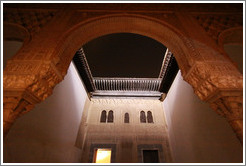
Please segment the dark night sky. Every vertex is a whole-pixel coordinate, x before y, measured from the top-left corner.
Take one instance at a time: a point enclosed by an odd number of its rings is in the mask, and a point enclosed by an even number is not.
[[[125,77],[148,78],[157,78],[159,74],[166,49],[162,44],[153,39],[143,36],[135,34],[129,33],[117,33],[103,36],[95,39],[89,42],[83,46],[88,63],[92,73],[93,77]]]

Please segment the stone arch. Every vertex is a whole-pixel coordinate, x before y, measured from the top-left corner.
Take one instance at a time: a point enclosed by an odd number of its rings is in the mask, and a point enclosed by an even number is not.
[[[77,50],[84,44],[98,37],[109,34],[116,33],[134,33],[152,38],[163,44],[173,52],[176,59],[183,74],[184,74],[189,70],[190,66],[189,59],[185,55],[192,54],[191,49],[186,44],[184,35],[175,28],[163,21],[148,17],[139,15],[133,15],[127,14],[121,15],[115,14],[91,19],[80,23],[69,29],[59,41],[60,41],[57,47],[53,53],[53,58],[59,56],[60,60],[57,64],[58,69],[65,75],[67,69],[72,58]]]
[[[18,24],[12,23],[4,23],[3,26],[4,29],[3,34],[3,39],[5,40],[9,40],[13,41],[11,40],[19,41],[23,42],[25,44],[29,42],[31,38],[30,34],[27,29],[22,26]]]
[[[243,27],[232,27],[234,28],[227,29],[220,33],[219,37],[218,38],[218,43],[221,49],[223,50],[224,54],[226,57],[228,59],[237,67],[239,71],[243,74]]]
[[[3,49],[3,67],[5,68],[7,61],[8,60],[10,59],[26,45],[30,40],[30,34],[27,29],[22,26],[18,24],[12,23],[4,23],[3,26],[4,31],[3,32],[3,38],[4,42]],[[10,48],[10,52],[9,50]]]
[[[242,103],[242,75],[233,68],[236,68],[226,61],[220,59],[220,55],[217,57],[219,61],[214,61],[203,46],[199,46],[196,41],[191,39],[185,31],[183,33],[175,27],[163,20],[145,16],[132,14],[114,14],[105,16],[95,17],[81,22],[68,29],[59,39],[50,37],[47,43],[54,43],[55,44],[47,48],[47,52],[42,50],[35,55],[39,57],[39,65],[29,65],[24,64],[20,67],[26,72],[25,76],[19,75],[11,75],[12,71],[17,71],[18,67],[14,69],[9,64],[9,71],[4,73],[4,92],[8,91],[12,93],[13,89],[22,88],[24,94],[28,91],[28,95],[23,96],[27,98],[22,101],[22,96],[15,100],[13,96],[9,97],[6,92],[4,103],[10,103],[14,106],[5,105],[4,109],[6,113],[5,119],[10,119],[8,114],[17,109],[26,112],[32,109],[35,104],[42,101],[51,94],[53,89],[65,76],[70,63],[76,51],[84,44],[91,40],[104,35],[115,33],[134,33],[152,38],[158,41],[167,47],[174,55],[184,78],[191,85],[199,98],[212,104],[212,108],[229,119],[233,116],[233,124],[231,125],[242,142],[242,114],[238,112],[238,108],[234,109],[233,103]],[[11,115],[11,121],[4,121],[4,133],[6,133],[16,118],[17,116]],[[42,37],[52,33],[49,29],[45,29],[43,34],[38,34]],[[34,46],[38,46],[40,40],[37,40]],[[33,74],[29,68],[37,71]],[[35,56],[30,51],[30,57]],[[229,110],[234,110],[228,115]],[[18,60],[14,63],[20,64]],[[216,56],[217,53],[211,54]],[[16,66],[13,62],[12,66]],[[16,80],[19,81],[16,85]],[[9,81],[13,84],[8,84]],[[222,94],[223,91],[227,93]],[[218,95],[215,93],[222,93]],[[18,104],[22,102],[24,104]]]
[[[243,43],[243,27],[236,27],[228,29],[227,29],[220,33],[218,37],[218,42],[220,47],[223,47],[223,44],[232,43],[244,44]]]
[[[91,40],[104,35],[115,33],[134,33],[152,38],[166,46],[174,54],[183,77],[193,87],[194,91],[199,98],[210,103],[211,107],[218,112],[224,112],[228,112],[227,107],[233,110],[231,103],[236,102],[231,99],[228,100],[227,96],[237,96],[240,100],[236,101],[240,104],[242,103],[242,76],[239,72],[235,70],[235,67],[221,57],[220,53],[215,50],[210,49],[204,42],[202,46],[194,40],[190,39],[189,35],[185,31],[183,33],[175,27],[171,26],[167,21],[141,15],[131,14],[112,14],[114,15],[109,15],[97,17],[81,22],[71,28],[60,38],[56,47],[52,53],[51,56],[55,62],[56,68],[60,71],[62,76],[65,76],[68,67],[76,51],[84,44]],[[237,112],[237,110],[242,108],[237,108],[230,114],[219,113],[229,119],[234,116],[231,126],[242,143],[242,114]],[[215,93],[221,93],[225,91],[222,96]],[[221,100],[224,101],[222,105],[220,104]],[[218,57],[210,57],[214,55]],[[206,48],[202,47],[206,45]]]

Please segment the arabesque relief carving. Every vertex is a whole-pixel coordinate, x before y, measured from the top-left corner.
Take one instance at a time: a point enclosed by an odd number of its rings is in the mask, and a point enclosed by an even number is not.
[[[210,104],[211,108],[215,110],[220,115],[225,117],[233,129],[241,143],[243,143],[243,96],[242,94],[238,96],[223,96],[217,99]]]
[[[218,63],[213,62],[211,63],[200,62],[193,66],[190,72],[185,78],[186,81],[193,86],[194,91],[200,99],[209,103],[212,109],[216,111],[220,115],[226,118],[229,123],[233,129],[240,141],[243,142],[243,106],[242,108],[243,100],[242,92],[243,86],[243,77],[236,69],[232,64],[228,62]]]
[[[76,7],[72,8],[74,15],[69,15],[65,21],[55,17],[58,7],[51,10],[43,9],[36,10],[32,9],[5,8],[3,12],[3,19],[5,23],[15,23],[24,26],[32,35],[38,32],[43,34],[29,42],[29,47],[25,47],[24,51],[17,54],[15,59],[8,62],[3,75],[4,107],[4,131],[5,135],[15,119],[23,113],[30,111],[35,104],[42,101],[52,94],[53,89],[63,78],[71,61],[72,57],[77,49],[81,47],[77,45],[82,37],[86,38],[80,41],[87,41],[94,34],[101,34],[101,30],[109,33],[108,28],[108,24],[119,19],[119,17],[107,18],[105,22],[99,23],[103,20],[93,22],[93,19],[99,16],[105,16],[109,14],[122,15],[129,13],[137,13],[140,17],[131,16],[131,19],[121,19],[121,22],[117,22],[115,30],[121,29],[121,25],[129,24],[132,22],[143,25],[135,31],[141,34],[142,28],[149,31],[158,25],[153,21],[146,21],[151,25],[141,24],[147,20],[145,16],[152,17],[158,22],[167,24],[158,24],[159,28],[150,37],[161,39],[165,37],[171,41],[166,41],[168,46],[173,53],[178,62],[179,67],[185,80],[193,87],[194,91],[201,100],[208,102],[215,111],[227,118],[228,121],[241,141],[242,143],[242,134],[243,130],[242,125],[242,95],[235,92],[242,92],[243,88],[243,77],[232,64],[221,55],[215,47],[211,48],[208,42],[200,43],[191,37],[192,35],[185,32],[189,28],[193,28],[188,24],[179,22],[182,18],[176,20],[176,15],[182,8],[181,4],[178,6],[154,4],[149,8],[149,4],[145,6],[140,6],[139,4],[123,6],[124,5],[111,4],[112,6],[99,5],[96,11],[93,6],[98,4],[91,4],[91,7],[83,6],[80,9]],[[186,16],[193,16],[210,37],[217,41],[219,34],[226,29],[234,27],[242,26],[242,14],[235,9],[228,14],[221,14],[221,9],[217,9],[213,6],[210,8],[204,8],[198,5],[192,7],[189,5],[182,9],[186,12]],[[45,26],[51,19],[55,22],[63,21],[60,27],[55,24],[49,27]],[[40,46],[37,52],[38,43],[56,43],[50,47]],[[75,31],[78,33],[73,33],[75,29],[71,29],[77,27],[80,22],[85,23],[78,28],[84,31]],[[54,60],[55,64],[50,61],[44,61],[47,57],[51,52],[53,57],[48,57]],[[216,94],[227,91],[229,94],[224,94],[215,99]],[[195,30],[197,35],[203,29],[190,29],[189,33]],[[60,11],[64,16],[68,13]],[[45,37],[50,35],[48,42]],[[82,22],[87,19],[91,22]],[[54,36],[59,38],[50,39]],[[65,33],[65,37],[60,34]],[[166,12],[162,12],[164,8]],[[40,59],[35,61],[32,59]],[[138,24],[134,24],[134,27]]]
[[[226,29],[228,29],[234,27],[238,27],[243,26],[242,17],[243,16],[239,14],[237,15],[224,15],[219,14],[215,15],[216,14],[211,15],[201,14],[199,15],[194,15],[195,18],[198,22],[204,29],[211,38],[212,38],[217,42],[219,34]]]
[[[5,137],[7,133],[12,125],[18,117],[28,112],[34,108],[34,104],[32,104],[24,99],[22,99],[19,97],[4,97],[3,100],[3,110],[4,108],[3,115],[3,123],[4,135]]]
[[[52,62],[46,61],[32,61],[28,62],[24,61],[15,61],[13,60],[8,63],[3,76],[4,100],[3,99],[4,107],[4,134],[6,134],[11,126],[14,122],[16,118],[30,111],[34,106],[36,104],[42,101],[52,94],[54,86],[58,84],[63,78],[60,74],[56,69]]]
[[[15,23],[21,25],[27,29],[30,33],[32,35],[40,31],[42,27],[46,24],[54,17],[55,13],[55,11],[51,10],[35,11],[34,9],[31,13],[29,10],[25,11],[26,10],[12,9],[7,9],[9,10],[4,10],[3,17],[4,22],[13,23]]]

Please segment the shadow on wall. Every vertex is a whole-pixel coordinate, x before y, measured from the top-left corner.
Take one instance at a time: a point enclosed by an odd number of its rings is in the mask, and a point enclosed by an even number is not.
[[[167,120],[168,125],[168,129],[174,162],[179,162],[184,163],[189,162],[193,163],[196,162],[200,163],[201,162],[229,162],[243,162],[243,150],[241,145],[228,123],[224,118],[218,115],[211,109],[207,103],[203,102],[195,95],[191,86],[183,80],[180,71],[179,71],[171,87],[163,104]]]
[[[37,104],[33,110],[19,118],[8,133],[4,146],[4,162],[55,162],[80,162],[81,154],[81,150],[74,146],[76,139],[85,101],[87,97],[85,90],[72,63],[71,63],[67,75],[63,81],[55,87],[53,94],[40,104]]]

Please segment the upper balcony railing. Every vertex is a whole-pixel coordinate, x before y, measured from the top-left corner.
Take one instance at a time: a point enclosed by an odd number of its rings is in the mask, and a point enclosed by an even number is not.
[[[96,90],[101,91],[159,91],[159,90],[161,83],[161,78],[110,78],[94,77],[93,80]]]

